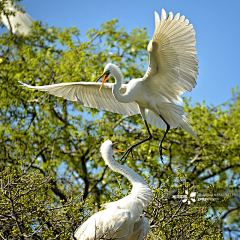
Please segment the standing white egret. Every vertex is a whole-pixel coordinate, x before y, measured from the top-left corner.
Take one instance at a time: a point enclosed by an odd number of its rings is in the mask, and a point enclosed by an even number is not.
[[[174,17],[171,11],[167,18],[165,10],[162,9],[161,21],[157,12],[155,12],[155,31],[152,39],[149,43],[147,49],[150,55],[150,60],[149,67],[143,78],[133,79],[127,84],[123,84],[123,77],[119,68],[115,65],[110,63],[106,65],[104,72],[98,80],[104,77],[102,84],[90,82],[76,82],[56,84],[45,86],[32,86],[21,83],[26,87],[48,92],[50,94],[61,97],[73,101],[77,101],[85,106],[111,111],[117,113],[128,115],[140,113],[143,118],[149,134],[148,138],[130,147],[123,156],[127,156],[134,147],[152,138],[147,122],[161,129],[167,129],[159,145],[159,151],[162,160],[162,144],[165,137],[170,128],[175,128],[179,126],[196,138],[198,138],[188,123],[188,121],[183,111],[184,107],[174,104],[183,102],[179,95],[187,91],[191,91],[196,84],[195,78],[198,73],[198,61],[196,56],[195,39],[195,32],[192,25],[182,16],[178,13]],[[115,79],[115,83],[105,83],[112,75]],[[147,109],[147,115],[144,114]]]
[[[150,225],[147,219],[141,215],[144,208],[151,202],[153,195],[151,190],[143,179],[135,172],[130,168],[126,166],[118,164],[113,158],[113,153],[121,150],[113,150],[113,146],[118,143],[112,144],[111,140],[106,140],[101,147],[101,153],[105,162],[110,168],[126,177],[131,183],[133,187],[131,193],[125,197],[117,201],[104,204],[106,209],[97,213],[96,213],[80,226],[75,231],[74,235],[77,240],[91,240],[98,239],[101,237],[108,239],[137,240],[143,240],[148,234],[150,229]]]
[[[16,8],[10,1],[6,1],[5,10],[10,11],[15,13],[15,16],[11,15],[7,17],[4,13],[3,11],[1,14],[1,20],[4,25],[13,33],[18,32],[25,35],[31,30],[30,27],[33,21],[34,21],[27,13],[23,13],[16,9]],[[4,1],[0,0],[0,3]]]

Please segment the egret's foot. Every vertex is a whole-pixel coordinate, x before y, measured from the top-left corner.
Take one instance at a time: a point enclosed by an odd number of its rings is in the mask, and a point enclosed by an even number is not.
[[[132,151],[133,147],[129,147],[125,153],[123,155],[120,160],[121,161],[125,158],[126,160],[131,151],[131,155],[133,159],[133,155]]]
[[[162,152],[162,149],[167,150],[166,148],[162,147],[162,140],[159,145],[159,150],[160,158],[163,164],[163,159],[162,154],[163,156]]]

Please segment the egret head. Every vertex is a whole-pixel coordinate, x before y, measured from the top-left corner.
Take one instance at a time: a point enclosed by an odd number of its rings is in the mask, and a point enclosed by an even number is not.
[[[99,90],[101,90],[102,87],[108,78],[109,79],[113,74],[111,73],[113,73],[115,68],[113,68],[117,66],[116,65],[109,63],[108,63],[105,68],[104,71],[104,72],[97,80],[98,82],[101,78],[105,77],[104,78],[101,85]]]
[[[125,152],[117,149],[115,149],[115,146],[119,143],[121,143],[121,141],[116,143],[112,143],[111,140],[109,140],[109,139],[105,141],[101,146],[101,150],[100,150],[102,155],[106,154],[111,155],[112,155],[117,152]]]

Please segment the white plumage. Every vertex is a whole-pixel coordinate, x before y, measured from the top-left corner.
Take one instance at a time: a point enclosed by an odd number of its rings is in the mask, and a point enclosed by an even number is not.
[[[9,0],[6,4],[6,6],[5,10],[13,12],[15,12],[15,16],[11,15],[12,16],[8,16],[9,20],[9,22],[8,21],[6,16],[2,11],[1,16],[1,20],[4,25],[10,30],[10,26],[9,23],[11,24],[12,32],[14,33],[18,31],[20,33],[26,35],[31,30],[30,27],[33,21],[34,21],[27,13],[23,13],[17,10],[14,5],[13,6]],[[1,1],[3,0],[0,0]]]
[[[155,126],[163,129],[167,128],[163,138],[160,143],[159,148],[161,158],[162,156],[162,142],[167,133],[170,128],[175,128],[179,126],[196,138],[198,138],[190,126],[187,119],[184,114],[184,108],[174,103],[183,103],[179,95],[191,90],[196,84],[196,77],[198,73],[198,61],[196,56],[195,39],[195,32],[193,27],[185,17],[177,13],[174,18],[171,11],[167,18],[166,13],[163,9],[160,21],[159,14],[155,12],[155,31],[152,39],[149,43],[147,49],[150,55],[150,60],[148,69],[143,78],[133,79],[127,84],[122,84],[123,77],[119,68],[115,65],[110,63],[106,65],[103,75],[99,79],[104,77],[102,84],[98,83],[78,82],[55,84],[47,86],[38,86],[36,87],[21,83],[26,87],[48,92],[50,94],[62,97],[69,100],[77,101],[85,106],[96,108],[127,115],[136,114],[140,113],[145,123],[149,133],[148,138],[130,147],[123,156],[128,155],[132,148],[152,138],[147,122]],[[111,76],[115,77],[115,83],[103,84]],[[147,109],[148,115],[144,114]],[[103,89],[99,92],[99,87]]]
[[[144,217],[142,215],[143,208],[147,207],[153,196],[151,190],[143,179],[138,174],[128,167],[121,165],[114,161],[113,156],[114,151],[112,142],[108,140],[101,145],[101,154],[106,163],[111,169],[124,175],[131,183],[133,187],[131,193],[127,196],[115,202],[111,202],[104,205],[106,209],[94,214],[75,231],[74,235],[77,240],[91,240],[98,239],[101,237],[108,239],[113,238],[111,239],[136,240],[143,240],[148,234],[150,227],[148,220]]]

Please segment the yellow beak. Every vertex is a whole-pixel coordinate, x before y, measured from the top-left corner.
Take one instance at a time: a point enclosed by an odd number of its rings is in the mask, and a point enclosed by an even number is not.
[[[103,73],[97,80],[96,82],[98,82],[103,76],[104,78],[99,90],[99,92],[106,81],[107,79],[109,74]]]
[[[114,152],[124,152],[124,151],[116,149],[115,148]]]
[[[117,152],[125,152],[117,149],[116,149],[115,148],[114,153]],[[122,142],[121,140],[120,142],[114,143],[113,146],[114,146]]]

